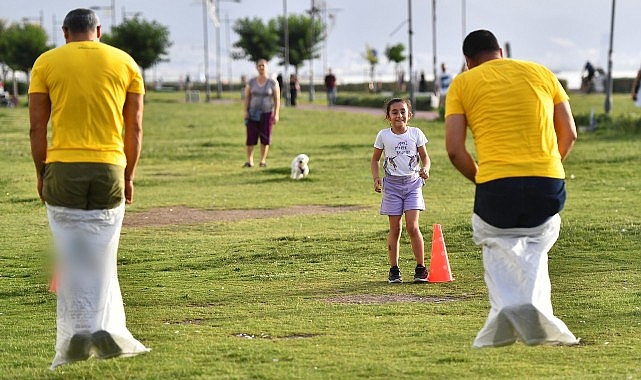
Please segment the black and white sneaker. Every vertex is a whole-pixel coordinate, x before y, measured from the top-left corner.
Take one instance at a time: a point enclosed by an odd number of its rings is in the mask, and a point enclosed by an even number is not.
[[[390,268],[390,269],[388,277],[388,283],[401,283],[402,281],[400,270],[397,265]]]
[[[88,333],[78,333],[74,334],[70,340],[68,349],[66,353],[67,359],[71,362],[77,361],[84,360],[88,359],[90,355],[91,343],[91,335]]]
[[[98,352],[97,353],[98,358],[103,359],[107,359],[111,358],[116,357],[122,354],[122,349],[118,345],[113,338],[108,332],[103,330],[95,331],[91,336],[92,342],[96,348]]]
[[[425,266],[417,265],[415,269],[414,282],[427,282],[428,272],[426,267]]]

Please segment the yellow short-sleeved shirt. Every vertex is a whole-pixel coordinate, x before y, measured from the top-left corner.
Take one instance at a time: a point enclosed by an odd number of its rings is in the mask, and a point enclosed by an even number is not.
[[[70,42],[44,53],[35,61],[28,93],[48,93],[52,104],[51,117],[52,139],[47,151],[46,163],[55,162],[87,162],[112,164],[125,167],[126,163],[122,133],[124,125],[122,111],[127,92],[143,94],[145,90],[143,81],[138,65],[127,53],[105,44],[94,41]]]
[[[569,99],[567,94],[554,74],[542,65],[529,62],[510,59],[494,59],[486,62],[455,77],[449,89],[446,104],[445,116],[463,114],[473,135],[479,168],[476,178],[477,184],[501,178],[527,176],[535,176],[561,179],[565,177],[557,142],[553,121],[554,105]]]

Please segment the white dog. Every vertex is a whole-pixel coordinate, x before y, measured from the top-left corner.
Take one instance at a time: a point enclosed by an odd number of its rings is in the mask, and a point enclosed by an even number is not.
[[[291,163],[291,178],[295,180],[299,180],[305,177],[309,174],[309,165],[308,167],[309,157],[305,154],[300,154],[294,158]]]

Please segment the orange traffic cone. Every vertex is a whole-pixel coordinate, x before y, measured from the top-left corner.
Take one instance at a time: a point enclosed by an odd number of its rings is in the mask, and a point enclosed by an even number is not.
[[[454,280],[451,271],[441,227],[441,224],[434,224],[433,228],[432,249],[429,274],[427,278],[428,282],[449,282]]]

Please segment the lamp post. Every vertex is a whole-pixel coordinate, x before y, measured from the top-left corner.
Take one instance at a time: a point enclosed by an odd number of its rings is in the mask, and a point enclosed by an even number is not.
[[[202,0],[203,22],[203,33],[204,55],[204,74],[206,93],[206,97],[205,99],[208,103],[211,99],[211,87],[209,79],[209,59],[208,38],[207,15],[207,0]]]
[[[283,85],[285,88],[280,90],[285,93],[285,101],[286,105],[289,105],[291,100],[290,98],[289,77],[288,73],[289,67],[289,28],[288,21],[287,0],[283,0],[283,29],[284,37],[283,35],[284,45],[284,68]]]
[[[433,91],[436,95],[437,92],[436,90],[437,82],[437,40],[436,33],[437,35],[436,20],[436,0],[432,0],[432,46],[433,52],[432,56],[433,60]]]
[[[62,25],[63,24],[59,23],[57,19],[55,14],[52,14],[52,42],[54,46],[57,46],[57,36],[59,29]]]
[[[413,51],[412,38],[413,34],[412,23],[412,0],[408,0],[408,24],[409,46],[409,94],[411,103],[414,107],[416,103],[414,87],[413,59]]]
[[[612,76],[612,70],[613,36],[614,27],[615,11],[615,0],[612,0],[611,18],[610,33],[609,40],[608,61],[607,84],[605,103],[604,107],[605,109],[605,114],[609,116],[612,106],[612,93],[613,89]]]
[[[37,22],[40,26],[44,28],[44,13],[41,9],[39,17],[24,17],[22,18],[23,24],[27,24],[33,22],[31,21]]]
[[[221,52],[220,21],[220,0],[216,0],[216,7],[215,11],[216,19],[219,21],[215,23],[216,33],[216,65],[217,87],[217,97],[218,99],[222,98],[222,94],[221,65]],[[240,0],[223,0],[225,1],[239,3],[242,1]]]
[[[115,0],[111,0],[111,5],[107,6],[93,6],[89,7],[90,9],[95,10],[109,10],[111,15],[111,27],[112,31],[113,29],[116,24],[116,11]]]
[[[315,15],[319,10],[315,5],[315,0],[311,0],[311,9],[309,10],[310,18],[310,39],[309,43],[310,43],[309,47],[310,51],[310,72],[309,95],[309,101],[313,102],[315,98],[314,81],[313,46],[314,48],[314,19]]]
[[[225,23],[226,39],[227,53],[228,79],[229,81],[228,86],[228,90],[232,91],[232,78],[233,80],[232,71],[232,66],[231,62],[232,60],[231,56],[230,27],[230,19],[228,14],[226,14],[224,19]]]
[[[128,17],[136,18],[141,16],[143,14],[140,12],[128,12],[126,11],[124,5],[122,8],[122,19],[123,21],[127,20]]]

